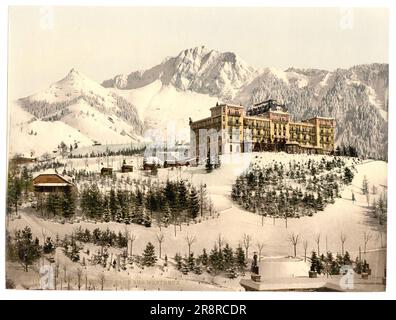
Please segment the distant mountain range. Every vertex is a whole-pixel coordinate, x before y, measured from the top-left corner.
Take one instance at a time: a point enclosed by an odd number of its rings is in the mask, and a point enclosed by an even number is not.
[[[250,66],[234,53],[228,52],[222,53],[202,46],[184,50],[174,57],[168,58],[161,63],[147,70],[118,75],[105,81],[100,85],[75,70],[43,92],[18,100],[15,106],[24,110],[11,115],[11,122],[19,127],[15,131],[18,135],[31,133],[31,127],[44,122],[58,123],[72,140],[80,140],[80,145],[90,144],[94,140],[103,143],[124,143],[141,141],[144,130],[150,128],[164,128],[173,122],[179,138],[188,140],[188,118],[198,119],[209,115],[209,109],[218,101],[230,102],[248,106],[256,102],[271,98],[285,103],[295,120],[316,115],[335,117],[337,122],[336,144],[354,144],[360,153],[368,157],[387,158],[388,93],[388,64],[369,64],[331,71],[316,69],[302,69],[290,68],[284,71],[273,68],[258,69]],[[26,149],[22,146],[13,150],[20,152]],[[20,118],[28,121],[19,121]]]

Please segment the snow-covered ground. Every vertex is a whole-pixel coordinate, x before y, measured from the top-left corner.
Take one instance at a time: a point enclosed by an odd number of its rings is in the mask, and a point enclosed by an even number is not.
[[[133,249],[135,253],[141,253],[149,240],[157,246],[156,235],[161,231],[165,237],[161,252],[171,258],[177,253],[186,254],[188,249],[185,239],[186,235],[195,235],[197,240],[192,247],[192,251],[199,255],[203,248],[210,250],[220,235],[234,248],[240,244],[244,234],[252,235],[253,241],[249,250],[250,255],[255,251],[257,242],[264,242],[263,256],[287,256],[293,254],[293,248],[287,239],[291,233],[299,234],[300,240],[297,246],[297,255],[303,256],[303,239],[308,241],[308,253],[318,248],[315,239],[320,233],[320,252],[330,251],[334,253],[341,252],[340,232],[346,235],[345,250],[350,252],[353,260],[358,256],[359,248],[363,251],[364,246],[363,233],[367,231],[372,235],[367,247],[372,257],[369,262],[375,274],[382,275],[386,257],[382,248],[386,247],[386,226],[380,226],[368,213],[366,198],[361,192],[362,179],[366,176],[370,185],[375,184],[379,190],[377,195],[370,195],[372,199],[387,188],[387,162],[367,160],[356,165],[357,173],[351,185],[344,188],[341,192],[342,198],[337,198],[334,204],[327,206],[324,211],[316,213],[313,217],[302,217],[298,219],[288,219],[287,228],[283,219],[277,219],[274,226],[272,218],[264,218],[264,223],[259,215],[247,212],[233,203],[230,198],[231,186],[237,176],[246,169],[251,160],[263,163],[273,161],[280,161],[287,163],[291,160],[299,160],[319,157],[304,155],[293,155],[281,153],[254,153],[228,156],[222,156],[222,166],[208,175],[202,167],[174,169],[159,169],[158,180],[184,178],[195,184],[202,182],[207,183],[208,193],[220,215],[205,219],[200,223],[182,226],[182,230],[178,229],[175,237],[173,225],[160,231],[156,223],[150,228],[138,225],[125,225],[117,223],[95,223],[83,222],[63,225],[52,221],[43,220],[25,209],[20,218],[8,222],[8,230],[15,230],[27,225],[31,227],[34,234],[40,237],[43,229],[50,236],[69,234],[79,226],[92,230],[97,227],[104,229],[108,227],[116,231],[128,231],[137,235]],[[127,175],[138,177],[142,173],[135,172]],[[357,201],[352,202],[351,197],[353,191]],[[181,273],[176,273],[177,279],[181,279]],[[80,159],[74,161],[84,161]]]
[[[189,141],[189,136],[190,132],[189,125],[189,118],[191,117],[193,121],[210,116],[209,108],[215,106],[219,99],[206,94],[202,94],[191,91],[182,91],[177,89],[172,85],[163,85],[159,79],[148,85],[141,88],[128,90],[116,90],[117,94],[121,95],[134,104],[137,108],[140,116],[143,121],[151,127],[163,130],[169,127],[174,127],[178,136],[177,140]],[[172,109],[172,113],[167,111]]]

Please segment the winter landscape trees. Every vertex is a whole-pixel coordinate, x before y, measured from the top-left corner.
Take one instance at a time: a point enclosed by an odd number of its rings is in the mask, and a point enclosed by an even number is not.
[[[346,166],[345,161],[337,157],[329,159],[322,158],[318,161],[310,159],[304,162],[291,162],[287,165],[275,162],[269,165],[261,166],[255,164],[251,164],[248,170],[239,176],[232,187],[231,198],[249,211],[261,214],[263,216],[270,216],[274,218],[284,218],[287,225],[287,218],[294,217],[298,217],[306,215],[310,216],[315,212],[324,210],[327,203],[334,203],[336,197],[340,196],[340,188],[345,184],[349,184],[352,180],[354,175],[351,169]]]

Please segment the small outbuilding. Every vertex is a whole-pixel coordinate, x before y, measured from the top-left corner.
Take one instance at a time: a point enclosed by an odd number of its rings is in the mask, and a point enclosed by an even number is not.
[[[101,176],[110,175],[112,175],[113,171],[114,170],[110,167],[102,167],[101,170]]]
[[[121,168],[121,171],[122,173],[133,172],[133,165],[127,164],[123,164]]]

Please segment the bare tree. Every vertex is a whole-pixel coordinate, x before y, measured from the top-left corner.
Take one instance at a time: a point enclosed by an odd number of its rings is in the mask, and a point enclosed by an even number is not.
[[[76,271],[77,277],[77,282],[78,290],[82,289],[81,288],[81,284],[82,270],[79,268],[77,268],[77,273]]]
[[[104,288],[105,278],[105,274],[102,272],[99,276],[99,280],[101,287],[102,292]]]
[[[213,202],[211,198],[209,198],[208,203],[208,208],[210,216],[212,216],[214,210],[214,206]]]
[[[195,236],[191,236],[187,235],[185,238],[186,241],[188,246],[188,256],[190,256],[191,251],[191,247],[194,242],[196,241],[196,237]]]
[[[320,254],[320,245],[321,235],[319,232],[317,235],[316,233],[315,240],[315,241],[317,245],[317,253],[319,257]]]
[[[157,233],[157,240],[159,244],[159,257],[161,260],[162,244],[164,241],[164,235],[163,233],[159,233],[158,235]]]
[[[220,251],[222,247],[225,242],[224,237],[223,238],[220,232],[217,239],[217,241]]]
[[[341,231],[340,235],[341,245],[341,250],[343,256],[344,254],[344,245],[347,239],[346,234]]]
[[[136,234],[131,233],[129,237],[130,243],[130,256],[134,255],[133,254],[133,244],[136,239],[137,235],[136,237]]]
[[[304,262],[306,262],[307,253],[308,245],[308,241],[306,240],[303,241],[304,255]]]
[[[65,264],[63,267],[64,275],[64,277],[63,277],[65,280],[66,281],[67,267]]]
[[[364,242],[364,253],[366,253],[367,247],[368,242],[371,240],[372,236],[370,233],[371,232],[366,231],[365,230],[363,234]]]
[[[250,235],[244,234],[243,237],[243,246],[245,247],[246,253],[246,259],[248,259],[248,250],[251,244],[252,238],[252,236]]]
[[[262,251],[264,247],[264,242],[257,242],[256,246],[257,246],[258,251],[259,255],[259,261],[261,261],[261,257]]]
[[[299,235],[294,233],[294,231],[289,237],[289,242],[293,245],[294,251],[294,257],[296,257],[297,250],[296,252],[296,250],[299,239]]]

